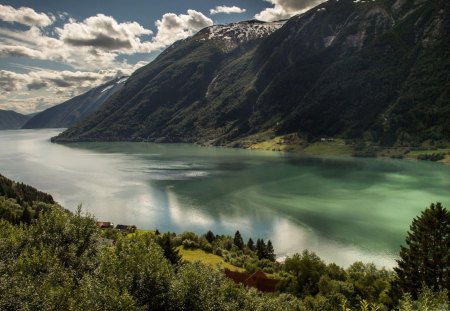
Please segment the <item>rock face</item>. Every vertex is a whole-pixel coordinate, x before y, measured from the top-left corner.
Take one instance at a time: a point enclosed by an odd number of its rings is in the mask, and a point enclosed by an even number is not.
[[[28,115],[24,115],[13,111],[5,110],[0,110],[0,130],[5,130],[20,129],[23,124],[28,121],[28,120],[32,117]]]
[[[81,95],[75,97],[61,104],[52,107],[37,114],[24,124],[22,128],[27,129],[50,128],[67,128],[75,125],[86,118],[99,109],[102,104],[112,95],[121,89],[129,77],[120,77],[108,82]]]
[[[327,136],[368,139],[383,144],[416,144],[427,140],[446,141],[450,139],[450,82],[450,10],[448,0],[377,0],[373,1],[331,0],[285,22],[267,23],[252,21],[206,28],[193,37],[176,43],[165,51],[153,62],[135,72],[121,91],[110,97],[102,108],[85,121],[58,136],[55,141],[126,140],[146,140],[172,142],[204,142],[222,144],[263,131],[272,130],[280,134],[299,132],[314,137]]]

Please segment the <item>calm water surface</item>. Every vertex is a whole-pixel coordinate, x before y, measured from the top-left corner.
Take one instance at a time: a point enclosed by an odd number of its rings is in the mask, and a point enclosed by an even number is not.
[[[271,239],[279,255],[291,254],[306,248],[315,251],[326,261],[346,265],[358,260],[371,261],[381,266],[392,266],[412,218],[431,202],[440,201],[450,206],[450,167],[439,164],[401,160],[379,159],[347,159],[302,157],[270,152],[207,148],[186,144],[171,145],[144,143],[81,143],[66,145],[51,144],[49,138],[58,134],[60,130],[22,130],[18,131],[0,131],[0,174],[32,185],[53,195],[55,199],[68,209],[74,210],[79,203],[101,220],[110,220],[116,223],[134,224],[140,228],[182,232],[187,230],[202,233],[210,229],[215,233],[233,234],[239,229],[246,240],[249,237]]]

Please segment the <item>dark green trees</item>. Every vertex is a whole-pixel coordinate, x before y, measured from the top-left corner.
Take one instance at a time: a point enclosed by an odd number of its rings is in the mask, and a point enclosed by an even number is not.
[[[205,235],[206,240],[210,243],[214,242],[215,238],[216,238],[214,234],[210,229]]]
[[[234,239],[234,245],[235,245],[240,249],[242,250],[244,246],[244,243],[241,235],[239,231],[236,231]]]
[[[169,233],[165,233],[167,234],[164,234],[159,238],[158,243],[163,250],[164,256],[168,259],[171,264],[176,265],[181,262],[181,257],[172,240],[171,234]]]
[[[395,270],[397,274],[400,288],[405,292],[410,292],[415,299],[424,284],[434,291],[441,289],[450,290],[450,212],[441,205],[441,203],[437,203],[432,205],[420,214],[421,215],[413,220],[406,238],[406,246],[401,246],[400,257],[398,261],[398,266]]]
[[[253,242],[252,238],[249,238],[248,243],[247,241],[247,246],[251,251],[255,251],[256,249],[254,244],[254,240]]]

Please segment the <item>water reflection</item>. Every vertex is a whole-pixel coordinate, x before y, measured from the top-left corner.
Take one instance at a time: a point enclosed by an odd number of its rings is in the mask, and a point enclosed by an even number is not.
[[[0,132],[0,173],[12,178],[32,185],[50,193],[67,208],[74,210],[79,203],[99,218],[119,223],[134,224],[141,228],[181,232],[186,230],[203,233],[210,229],[217,233],[233,234],[238,229],[245,237],[272,239],[278,254],[290,254],[306,248],[315,251],[324,259],[346,265],[356,260],[373,261],[380,265],[392,266],[411,220],[432,201],[449,202],[450,168],[439,164],[380,159],[344,159],[299,157],[269,152],[260,152],[219,148],[203,148],[192,145],[163,145],[143,143],[80,143],[68,145],[51,144],[47,139],[57,134],[58,130]]]

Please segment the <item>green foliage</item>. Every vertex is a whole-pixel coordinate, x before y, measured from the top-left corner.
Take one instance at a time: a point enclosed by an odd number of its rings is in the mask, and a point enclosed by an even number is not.
[[[234,245],[239,248],[238,249],[242,250],[244,246],[244,243],[241,235],[239,231],[236,231],[234,238]]]
[[[400,257],[398,261],[398,266],[395,270],[398,277],[398,282],[402,290],[406,293],[411,293],[413,298],[417,298],[420,290],[424,284],[434,291],[445,290],[450,291],[450,212],[439,203],[433,204],[430,207],[424,210],[421,215],[413,220],[406,238],[406,246],[401,246]]]
[[[176,248],[175,244],[174,244],[170,233],[167,233],[159,237],[158,242],[158,243],[163,250],[165,258],[172,264],[175,265],[179,264],[181,260],[181,257],[178,250]]]
[[[430,154],[422,154],[418,155],[417,159],[427,161],[432,161],[434,162],[439,161],[445,158],[445,153],[434,153]]]
[[[321,276],[326,272],[326,264],[315,254],[306,250],[301,254],[296,254],[286,259],[284,268],[288,272],[292,274],[295,278],[294,290],[298,296],[303,297],[310,295],[315,295],[320,291],[318,286]]]
[[[420,289],[419,293],[418,298],[415,302],[412,297],[409,293],[404,294],[402,299],[400,300],[398,310],[401,311],[436,311],[449,310],[449,304],[447,298],[447,293],[445,290],[434,292],[429,288],[425,286]]]
[[[254,240],[253,242],[252,238],[248,238],[250,239],[248,240],[247,245],[248,249],[254,252],[256,249],[254,244]]]

